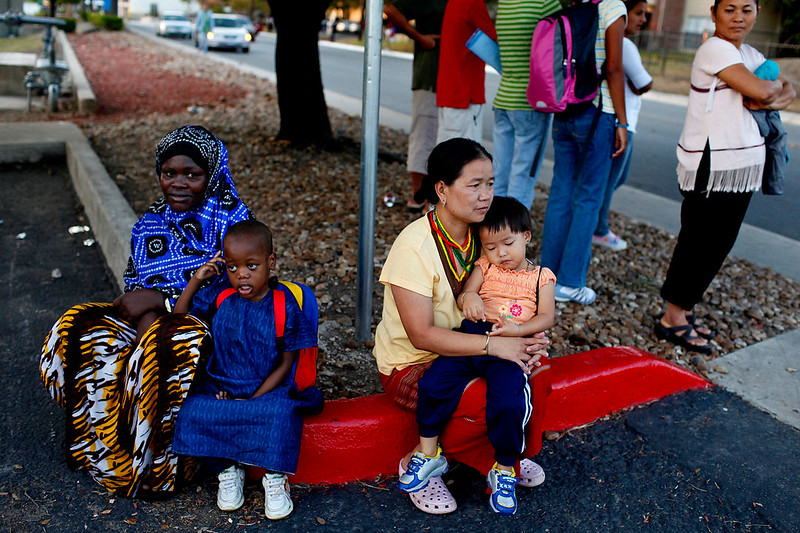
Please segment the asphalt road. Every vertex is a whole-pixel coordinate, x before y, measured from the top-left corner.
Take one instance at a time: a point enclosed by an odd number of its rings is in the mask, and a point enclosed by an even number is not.
[[[537,459],[547,472],[547,481],[537,489],[518,489],[519,509],[514,517],[498,517],[488,510],[482,474],[458,465],[446,477],[460,508],[449,516],[433,516],[418,512],[394,486],[396,478],[382,478],[335,486],[293,486],[295,511],[289,518],[271,524],[263,515],[263,495],[254,483],[248,484],[244,508],[228,514],[216,510],[216,482],[207,478],[184,488],[175,498],[162,502],[121,499],[106,492],[83,473],[70,471],[64,462],[64,412],[49,398],[40,381],[37,364],[42,342],[55,319],[75,302],[110,301],[116,293],[100,249],[85,244],[89,234],[71,234],[67,228],[87,223],[71,189],[63,160],[49,166],[18,167],[5,164],[0,173],[0,290],[4,296],[0,327],[0,531],[111,532],[193,531],[220,532],[292,531],[413,532],[583,532],[640,531],[660,533],[798,531],[800,491],[796,476],[800,468],[800,433],[718,387],[678,394],[564,434],[557,440],[547,442]]]
[[[646,95],[639,121],[639,126],[635,139],[635,148],[628,185],[669,199],[681,201],[675,176],[676,161],[675,147],[683,125],[685,106],[679,99],[652,94]],[[799,241],[800,239],[800,166],[794,162],[800,161],[800,143],[790,145],[790,162],[785,194],[779,198],[756,194],[744,222]],[[354,47],[321,41],[320,48],[323,82],[325,89],[359,99],[362,93],[363,53]],[[411,101],[410,83],[411,75],[411,63],[406,55],[393,53],[383,55],[381,70],[381,107],[410,117]],[[249,54],[215,51],[210,53],[219,54],[247,65],[274,72],[274,50],[275,34],[261,33],[253,44]],[[493,118],[490,107],[484,109],[484,142],[491,143]],[[491,102],[499,83],[499,76],[492,72],[486,78],[487,101]],[[785,123],[790,139],[800,139],[800,117]],[[551,144],[546,156],[552,161],[553,153]],[[138,26],[153,31],[152,27],[145,23]],[[185,46],[192,46],[185,40]]]

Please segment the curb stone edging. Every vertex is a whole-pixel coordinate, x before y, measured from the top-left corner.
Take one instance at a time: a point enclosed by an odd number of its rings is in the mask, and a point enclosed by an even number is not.
[[[72,80],[73,91],[76,96],[78,108],[78,113],[82,115],[90,115],[96,110],[97,102],[95,94],[67,36],[63,30],[57,30],[57,42],[62,52],[63,56],[69,67],[69,74]]]

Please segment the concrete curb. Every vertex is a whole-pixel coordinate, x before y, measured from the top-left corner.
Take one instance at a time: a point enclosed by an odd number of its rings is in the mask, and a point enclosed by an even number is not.
[[[28,72],[34,69],[36,60],[36,54],[32,53],[10,52],[2,52],[0,55],[0,94],[6,96],[26,96],[27,92],[24,84],[24,80]]]
[[[305,419],[297,473],[292,479],[292,483],[342,483],[372,478],[378,475],[396,475],[398,460],[418,442],[417,429],[414,413],[401,409],[385,393],[358,398],[328,401],[322,413]],[[543,424],[545,430],[559,431],[589,423],[619,410],[647,403],[677,392],[708,387],[709,383],[694,373],[635,348],[622,346],[611,348],[602,348],[549,360],[552,387]],[[486,455],[491,456],[492,451],[487,438]]]
[[[126,267],[129,254],[131,229],[137,218],[129,204],[108,174],[99,158],[82,132],[75,124],[68,122],[34,122],[30,123],[0,123],[0,163],[36,163],[45,159],[65,157],[73,185],[88,217],[96,240],[102,250],[109,268],[114,275],[118,288],[124,287],[122,275]]]
[[[63,56],[69,67],[73,87],[73,91],[77,100],[79,114],[84,115],[92,114],[96,110],[97,104],[96,97],[82,67],[72,46],[63,30],[58,30],[57,35],[57,41]]]

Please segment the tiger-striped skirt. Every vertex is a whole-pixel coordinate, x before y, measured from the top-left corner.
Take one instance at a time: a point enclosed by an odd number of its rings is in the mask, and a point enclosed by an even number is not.
[[[200,359],[205,360],[212,347],[210,331],[203,322],[188,315],[165,315],[157,319],[136,345],[136,329],[121,318],[111,304],[83,304],[71,308],[55,324],[45,340],[40,362],[42,380],[49,393],[65,410],[65,434],[67,465],[74,469],[83,469],[108,490],[120,496],[133,497],[144,483],[155,494],[168,495],[174,491],[177,483],[190,477],[196,468],[195,462],[172,454],[172,442],[176,415],[188,392]]]

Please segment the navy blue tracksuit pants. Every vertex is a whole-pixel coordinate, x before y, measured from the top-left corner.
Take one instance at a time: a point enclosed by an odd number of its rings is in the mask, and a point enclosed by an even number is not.
[[[488,437],[495,451],[495,460],[501,465],[514,465],[525,448],[525,429],[532,412],[532,394],[527,376],[516,363],[489,356],[482,355],[462,357],[437,357],[418,383],[419,391],[416,415],[420,436],[429,437],[439,436],[455,410],[466,387],[473,379],[481,377],[487,380],[486,416]]]

